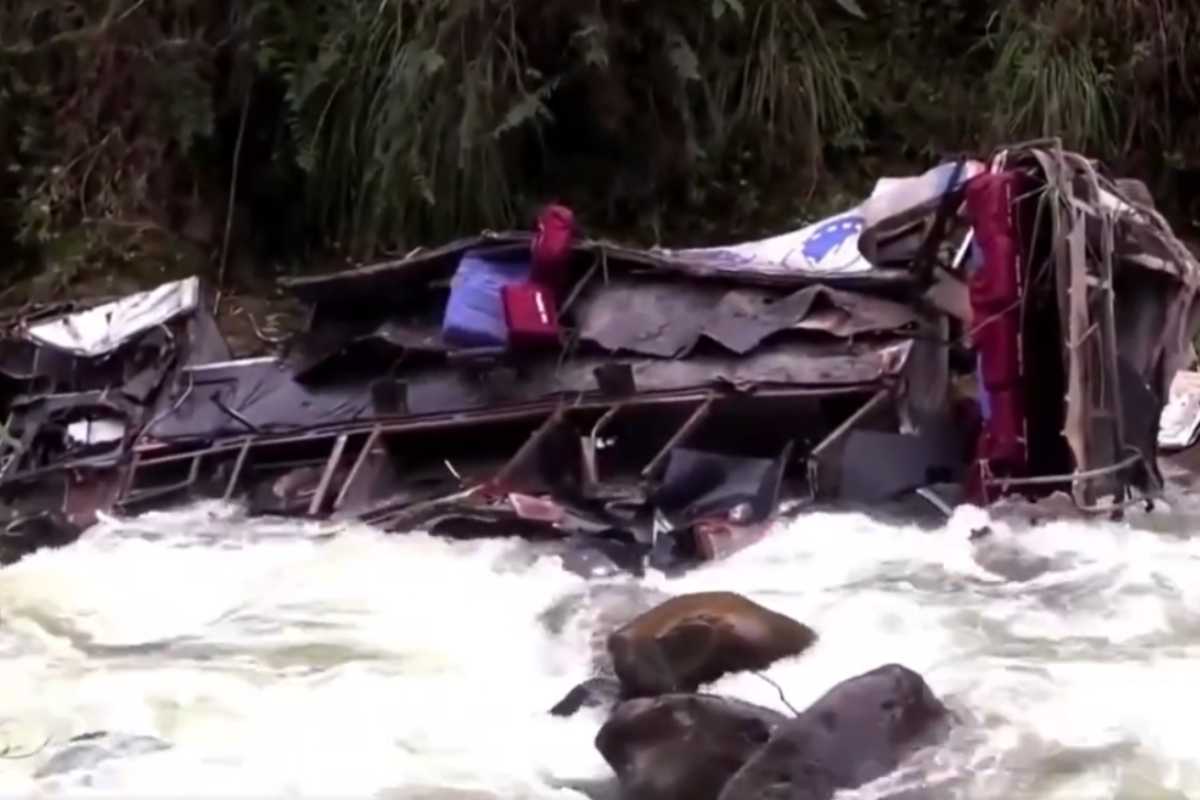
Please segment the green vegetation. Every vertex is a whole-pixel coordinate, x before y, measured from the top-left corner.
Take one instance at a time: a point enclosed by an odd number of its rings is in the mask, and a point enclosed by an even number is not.
[[[133,0],[0,0],[0,232],[10,271],[53,273],[47,292],[88,272],[143,268],[220,271],[227,259],[237,281],[267,274],[266,264],[312,262],[320,255],[364,259],[484,228],[526,224],[535,205],[554,198],[574,204],[590,227],[632,239],[704,242],[772,231],[856,199],[881,172],[922,168],[935,159],[1050,133],[1146,181],[1184,234],[1200,213],[1200,4],[1183,0],[707,0],[689,4],[631,0]]]

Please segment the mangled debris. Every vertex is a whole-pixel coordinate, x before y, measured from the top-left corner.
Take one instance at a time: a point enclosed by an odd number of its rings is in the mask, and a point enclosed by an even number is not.
[[[640,564],[647,552],[660,564],[722,555],[759,537],[780,510],[825,501],[873,505],[918,495],[941,508],[956,502],[953,486],[981,504],[1012,490],[1034,497],[1066,489],[1083,509],[1110,509],[1157,494],[1162,482],[1155,462],[1159,414],[1198,324],[1194,296],[1200,270],[1136,184],[1111,180],[1092,162],[1050,143],[1008,148],[985,161],[948,162],[916,177],[882,179],[861,206],[780,237],[725,247],[646,251],[578,237],[569,210],[551,206],[537,232],[481,236],[347,272],[282,281],[312,309],[307,328],[277,357],[232,360],[195,278],[83,311],[53,309],[11,318],[0,351],[8,421],[0,466],[0,493],[14,510],[10,549],[18,551],[56,514],[67,527],[87,525],[98,511],[131,512],[202,496],[245,500],[251,512],[359,519],[390,530],[421,528],[457,535],[518,532],[564,540],[570,558]]]

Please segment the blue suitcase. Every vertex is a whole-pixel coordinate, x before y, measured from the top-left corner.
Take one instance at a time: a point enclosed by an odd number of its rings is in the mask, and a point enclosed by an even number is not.
[[[462,257],[451,283],[450,295],[443,318],[442,336],[445,343],[458,347],[505,347],[508,342],[508,331],[501,293],[505,286],[517,284],[526,280],[530,271],[528,247],[466,251]]]

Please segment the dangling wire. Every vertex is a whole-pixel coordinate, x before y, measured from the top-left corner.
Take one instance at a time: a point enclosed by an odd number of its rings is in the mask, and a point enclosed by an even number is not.
[[[756,671],[752,671],[752,673],[775,688],[783,704],[788,707],[795,716],[799,716],[799,712],[793,707],[787,699],[782,689],[778,683],[763,673]]]

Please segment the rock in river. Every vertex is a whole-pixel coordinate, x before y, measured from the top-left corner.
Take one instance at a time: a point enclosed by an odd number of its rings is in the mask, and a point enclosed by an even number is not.
[[[612,708],[622,695],[620,683],[616,678],[607,648],[607,640],[611,633],[669,597],[660,591],[637,584],[613,582],[589,584],[585,590],[568,595],[557,602],[540,616],[551,635],[562,635],[568,627],[580,624],[589,631],[588,642],[593,675],[569,691],[550,711],[554,715],[569,716],[584,707]]]
[[[944,733],[950,714],[919,674],[898,664],[889,664],[837,684],[796,718],[778,726],[768,743],[754,754],[719,794],[719,800],[829,800],[838,789],[859,787],[896,769],[908,754]]]
[[[770,738],[771,733],[787,718],[773,711],[736,700],[702,694],[673,694],[652,698],[638,698],[621,703],[600,730],[595,741],[597,748],[618,776],[624,800],[716,800],[723,784]]]
[[[801,653],[815,641],[817,635],[807,626],[732,592],[707,592],[677,596],[666,601],[613,632],[607,642],[616,674],[628,697],[650,696],[672,692],[691,691],[730,672],[762,669],[779,659]]]

